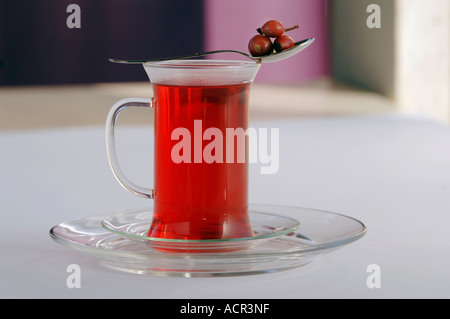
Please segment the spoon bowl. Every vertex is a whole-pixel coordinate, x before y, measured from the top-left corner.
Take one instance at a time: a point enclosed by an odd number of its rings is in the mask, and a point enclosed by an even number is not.
[[[202,56],[207,55],[221,53],[234,53],[242,55],[259,63],[268,63],[277,62],[288,58],[299,53],[305,49],[315,41],[315,38],[309,38],[301,41],[296,42],[294,47],[279,52],[264,56],[258,57],[254,57],[246,53],[240,51],[234,50],[221,50],[211,51],[189,55],[176,57],[156,59],[146,60],[132,60],[114,59],[110,58],[109,61],[114,63],[129,64],[141,64],[149,62],[156,62],[169,60],[184,59],[193,58]]]

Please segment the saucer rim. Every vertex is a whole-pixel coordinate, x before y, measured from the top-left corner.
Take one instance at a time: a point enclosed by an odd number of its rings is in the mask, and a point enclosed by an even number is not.
[[[153,208],[145,208],[138,210],[131,210],[116,214],[107,216],[102,220],[101,225],[103,229],[115,234],[132,239],[143,241],[174,244],[174,243],[187,244],[207,244],[232,243],[263,240],[278,237],[297,231],[301,226],[301,221],[290,216],[266,212],[252,211],[251,205],[249,205],[249,215],[263,215],[285,219],[295,223],[295,225],[284,229],[284,230],[262,235],[258,235],[250,237],[215,239],[180,239],[162,238],[143,236],[119,231],[105,225],[105,219],[112,218],[122,215],[135,214],[148,212],[150,215],[153,211]]]

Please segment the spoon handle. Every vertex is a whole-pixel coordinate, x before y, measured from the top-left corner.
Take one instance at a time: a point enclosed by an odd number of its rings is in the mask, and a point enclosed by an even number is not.
[[[155,62],[171,60],[184,59],[197,57],[205,55],[220,53],[235,53],[243,55],[251,59],[255,59],[253,57],[243,52],[235,50],[218,50],[214,51],[211,51],[182,56],[156,59],[146,60],[130,60],[116,59],[110,58],[109,61],[114,63],[131,64],[140,64],[148,62]]]
[[[148,62],[155,62],[171,60],[193,58],[211,54],[224,53],[235,53],[240,54],[248,58],[256,61],[260,63],[264,60],[271,61],[275,61],[279,60],[278,58],[289,56],[288,52],[298,47],[303,44],[307,46],[314,41],[314,38],[309,38],[304,40],[296,42],[295,47],[283,51],[279,53],[274,53],[270,55],[258,57],[254,57],[246,53],[240,51],[234,50],[218,50],[199,53],[194,54],[175,57],[164,58],[147,60],[127,60],[110,58],[109,61],[114,63],[129,64],[142,64]],[[293,51],[293,54],[296,54],[296,51]]]

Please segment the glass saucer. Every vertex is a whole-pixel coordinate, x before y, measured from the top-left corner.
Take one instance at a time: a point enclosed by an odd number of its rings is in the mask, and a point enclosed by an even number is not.
[[[62,223],[53,227],[50,231],[50,236],[59,244],[95,258],[108,268],[138,274],[193,277],[198,276],[229,276],[259,274],[291,269],[306,265],[319,255],[333,251],[362,237],[366,232],[366,226],[361,222],[353,218],[335,213],[307,208],[267,205],[251,205],[249,210],[288,216],[300,221],[301,226],[293,232],[266,240],[257,245],[251,246],[247,249],[225,252],[207,252],[203,253],[167,252],[157,249],[147,241],[121,236],[102,227],[102,221],[107,217],[101,216],[85,217]],[[140,213],[149,212],[144,210]]]
[[[300,227],[300,223],[298,220],[288,216],[277,215],[270,211],[249,209],[249,220],[254,236],[250,237],[236,238],[212,239],[191,240],[187,239],[173,239],[148,237],[147,233],[152,222],[153,210],[131,211],[117,214],[103,219],[101,225],[107,230],[123,237],[147,242],[151,247],[162,250],[176,252],[204,253],[205,252],[226,252],[249,248],[262,243],[263,241],[291,233]]]

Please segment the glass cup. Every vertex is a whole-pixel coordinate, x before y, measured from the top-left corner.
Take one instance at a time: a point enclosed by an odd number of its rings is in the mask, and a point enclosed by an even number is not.
[[[118,101],[111,109],[107,117],[106,134],[108,159],[113,172],[120,184],[131,193],[154,200],[152,224],[148,232],[149,237],[173,239],[224,239],[249,237],[253,236],[248,217],[248,107],[250,87],[261,65],[255,62],[206,60],[173,60],[143,64],[153,88],[153,99],[129,98]],[[146,107],[154,109],[154,188],[150,189],[135,184],[128,180],[119,167],[116,152],[114,134],[115,122],[120,112],[129,107]]]

